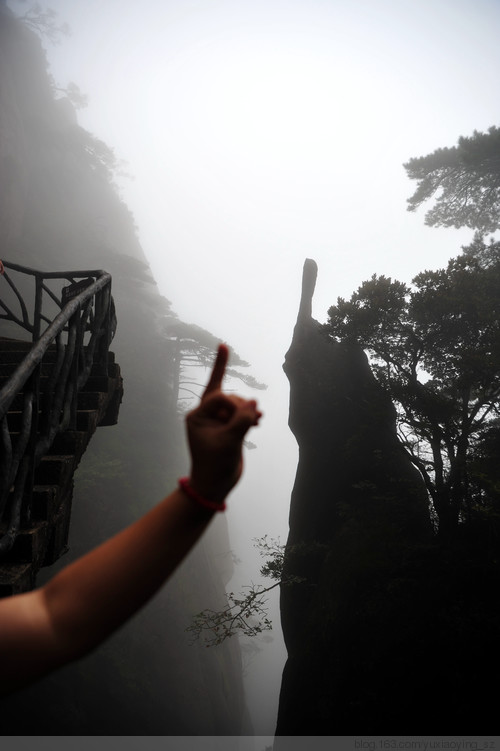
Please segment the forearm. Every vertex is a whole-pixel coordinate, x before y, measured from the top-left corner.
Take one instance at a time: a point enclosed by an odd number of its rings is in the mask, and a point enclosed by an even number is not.
[[[213,513],[196,504],[180,490],[176,490],[142,518],[56,575],[41,591],[54,634],[65,661],[81,656],[96,646],[132,615],[157,591],[197,541],[211,520]]]
[[[204,506],[207,501],[218,508],[240,477],[242,466],[241,450],[244,437],[250,427],[257,424],[261,416],[254,401],[225,395],[220,391],[228,356],[227,346],[221,345],[207,386],[198,407],[187,415],[188,434],[192,460],[191,483],[185,490],[176,490],[142,518],[108,541],[67,567],[43,587],[35,591],[0,600],[0,694],[9,692],[43,676],[52,670],[89,652],[134,614],[161,586],[204,532],[215,511]]]

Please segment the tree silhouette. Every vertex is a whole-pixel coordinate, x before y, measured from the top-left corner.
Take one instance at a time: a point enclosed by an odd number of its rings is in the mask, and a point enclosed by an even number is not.
[[[55,45],[59,44],[63,36],[68,37],[71,33],[70,26],[66,23],[59,24],[57,20],[57,12],[51,8],[45,8],[39,3],[34,3],[25,13],[20,16],[20,20],[29,28],[39,35],[42,39],[45,38]]]
[[[475,510],[470,481],[470,461],[476,446],[500,412],[500,243],[485,244],[479,236],[459,257],[450,260],[446,269],[422,272],[415,277],[411,287],[390,278],[374,276],[362,284],[349,301],[339,298],[336,305],[331,307],[325,333],[338,340],[358,344],[370,352],[374,374],[398,406],[398,430],[402,446],[423,477],[439,521],[440,532],[447,535],[462,521],[471,519]]]
[[[179,405],[181,401],[189,400],[193,397],[199,397],[203,384],[196,378],[197,370],[192,369],[207,368],[211,366],[214,354],[221,339],[201,327],[194,324],[189,324],[171,316],[165,319],[163,329],[171,362],[173,366],[172,400],[174,405]],[[268,387],[249,374],[243,373],[238,368],[248,368],[250,364],[242,359],[232,348],[230,354],[230,366],[226,370],[226,375],[231,378],[237,378],[251,388],[263,390]]]
[[[422,204],[437,195],[434,206],[426,213],[425,222],[428,226],[445,227],[469,227],[485,232],[493,232],[499,228],[500,216],[500,129],[493,126],[485,133],[474,131],[473,137],[460,137],[457,146],[450,148],[440,148],[426,156],[410,159],[404,166],[410,179],[417,180],[417,187],[414,193],[408,200],[408,211],[414,211]]]
[[[253,539],[261,556],[268,558],[267,562],[260,569],[260,575],[274,582],[267,586],[253,583],[245,588],[246,592],[236,595],[232,592],[227,593],[227,606],[220,610],[206,609],[195,615],[192,624],[186,629],[192,636],[194,641],[203,638],[206,647],[217,646],[227,639],[239,633],[251,637],[272,629],[272,623],[268,616],[267,596],[269,592],[280,586],[290,586],[304,581],[303,577],[283,575],[285,553],[285,546],[280,543],[279,539],[265,537]],[[304,545],[298,545],[292,548],[295,553]],[[318,547],[318,543],[312,543],[313,547]]]

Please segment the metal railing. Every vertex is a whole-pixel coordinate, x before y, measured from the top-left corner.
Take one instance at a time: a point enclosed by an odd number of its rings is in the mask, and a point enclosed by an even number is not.
[[[85,384],[93,366],[99,366],[106,375],[108,350],[116,328],[116,320],[111,292],[111,276],[102,270],[55,272],[44,272],[3,261],[5,272],[0,278],[0,321],[4,320],[9,334],[18,330],[20,338],[31,340],[32,346],[0,391],[0,523],[3,533],[0,537],[0,555],[11,549],[22,523],[29,522],[35,469],[59,433],[76,427],[77,395]],[[41,387],[42,361],[51,347],[51,364],[43,363],[43,387]],[[16,419],[15,431],[8,424]]]

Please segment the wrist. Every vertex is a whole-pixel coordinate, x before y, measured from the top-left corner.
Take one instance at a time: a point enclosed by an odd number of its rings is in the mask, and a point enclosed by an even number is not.
[[[206,489],[202,484],[189,477],[184,477],[179,479],[179,486],[186,495],[201,506],[214,511],[223,511],[226,509],[225,500],[226,494],[217,493]]]

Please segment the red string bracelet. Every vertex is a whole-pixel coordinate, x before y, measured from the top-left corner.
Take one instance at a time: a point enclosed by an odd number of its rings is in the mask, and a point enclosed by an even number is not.
[[[211,510],[219,511],[223,511],[227,508],[225,502],[220,503],[208,500],[195,491],[190,484],[190,481],[188,477],[184,477],[179,479],[178,483],[180,488],[183,490],[186,495],[202,506]]]

